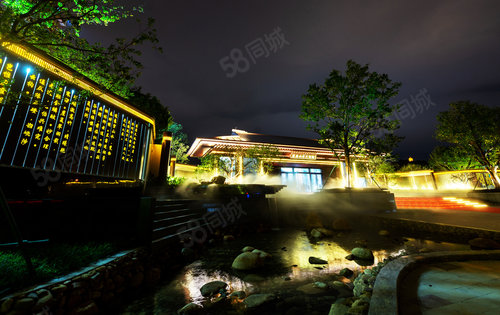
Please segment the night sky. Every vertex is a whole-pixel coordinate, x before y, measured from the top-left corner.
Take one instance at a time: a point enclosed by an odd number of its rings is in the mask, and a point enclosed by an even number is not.
[[[450,101],[469,100],[491,106],[500,106],[500,1],[443,1],[332,1],[222,1],[144,1],[144,16],[155,17],[163,54],[145,48],[141,59],[145,66],[138,84],[145,91],[157,96],[170,110],[175,120],[182,124],[191,141],[196,137],[209,137],[228,134],[235,127],[249,131],[271,134],[314,138],[315,134],[305,130],[306,123],[300,119],[301,97],[312,83],[322,83],[332,69],[344,70],[347,59],[370,64],[370,70],[388,74],[390,78],[403,84],[394,102],[408,101],[399,134],[406,137],[396,151],[404,160],[410,155],[417,159],[426,159],[435,144],[434,135],[437,113],[446,110]],[[111,38],[123,37],[136,32],[137,26],[130,20],[103,28],[87,28],[82,35],[93,41],[107,41]],[[250,64],[240,61],[238,67],[242,70],[229,79],[219,63],[235,49],[239,49]],[[267,42],[268,56],[258,43],[274,36],[281,34],[281,43],[273,47]],[[245,47],[253,47],[255,63],[251,59]],[[226,62],[233,63],[229,57]]]

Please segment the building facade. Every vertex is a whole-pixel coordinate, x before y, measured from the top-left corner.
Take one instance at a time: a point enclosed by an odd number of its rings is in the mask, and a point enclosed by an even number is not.
[[[231,135],[221,136],[210,138],[196,138],[188,152],[188,156],[201,158],[214,155],[216,163],[213,175],[221,175],[240,183],[247,175],[254,175],[258,176],[267,173],[272,176],[278,176],[281,183],[302,192],[316,192],[325,187],[344,187],[346,183],[345,164],[342,150],[334,152],[313,139],[269,135],[249,132],[233,128]],[[356,186],[363,186],[363,177],[359,175],[356,166],[366,161],[362,156],[354,156],[353,161],[354,178]],[[266,170],[266,165],[270,167]]]

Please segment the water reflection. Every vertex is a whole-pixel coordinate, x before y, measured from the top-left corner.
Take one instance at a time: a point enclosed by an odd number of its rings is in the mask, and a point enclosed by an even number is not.
[[[359,247],[359,240],[365,239],[363,233],[351,233],[322,240],[316,243],[311,242],[304,231],[292,230],[283,230],[244,237],[221,245],[208,251],[202,260],[197,261],[185,267],[173,280],[161,286],[152,294],[134,301],[124,309],[123,314],[175,314],[177,310],[187,303],[192,302],[201,304],[204,300],[199,289],[206,283],[217,280],[226,282],[230,292],[243,290],[248,294],[256,292],[265,293],[274,293],[278,291],[282,294],[298,294],[296,290],[299,286],[316,281],[332,281],[335,274],[345,267],[353,270],[356,274],[367,268],[345,258],[353,247]],[[395,256],[405,251],[411,253],[418,253],[423,247],[428,251],[461,250],[469,247],[465,245],[410,238],[402,239],[374,236],[370,234],[366,244],[373,252],[375,264],[390,256]],[[242,248],[248,244],[274,255],[261,269],[250,272],[238,272],[231,269],[232,260],[240,253]],[[328,265],[313,265],[308,262],[311,255],[328,261]],[[262,277],[262,281],[247,280],[248,274],[254,274]]]

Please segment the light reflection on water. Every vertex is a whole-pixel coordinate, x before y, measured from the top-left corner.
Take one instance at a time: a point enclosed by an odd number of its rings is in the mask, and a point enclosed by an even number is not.
[[[197,261],[187,267],[182,280],[181,283],[184,289],[185,297],[186,301],[195,302],[201,302],[204,298],[201,294],[200,289],[203,285],[209,282],[218,280],[227,283],[229,292],[244,291],[248,293],[255,291],[255,286],[223,271],[208,271],[203,268],[201,262]]]
[[[264,239],[259,240],[259,235],[254,235],[251,240],[243,239],[221,245],[223,251],[209,252],[201,261],[197,261],[187,266],[171,281],[161,286],[149,296],[141,298],[133,302],[124,310],[123,314],[175,314],[176,310],[190,302],[200,303],[204,300],[199,289],[206,283],[218,280],[228,283],[228,292],[244,291],[248,294],[257,292],[264,293],[271,293],[284,289],[293,290],[303,284],[318,281],[331,281],[333,276],[344,268],[349,268],[357,274],[367,268],[345,258],[353,247],[357,247],[354,240],[361,239],[360,235],[348,235],[341,239],[326,239],[316,243],[311,243],[304,231],[278,231]],[[368,248],[372,248],[374,259],[374,265],[390,256],[395,256],[406,250],[415,253],[420,249],[424,247],[430,251],[453,250],[462,250],[469,247],[464,245],[409,238],[403,243],[395,243],[388,238],[374,237],[368,241]],[[251,283],[243,280],[249,273],[235,272],[229,267],[232,261],[245,245],[251,245],[272,254],[271,263],[264,265],[263,269],[250,272],[262,276],[265,280]],[[328,261],[328,265],[311,265],[308,260],[311,255]],[[286,276],[292,279],[285,282]],[[211,261],[213,266],[208,267]]]

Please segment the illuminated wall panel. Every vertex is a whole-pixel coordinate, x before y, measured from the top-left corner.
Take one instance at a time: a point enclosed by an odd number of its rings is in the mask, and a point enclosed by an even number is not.
[[[152,126],[150,122],[145,121],[120,107],[105,101],[105,97],[97,97],[93,94],[56,77],[47,71],[11,54],[0,50],[0,165],[45,169],[73,173],[129,179],[143,179],[148,152],[147,147]]]

